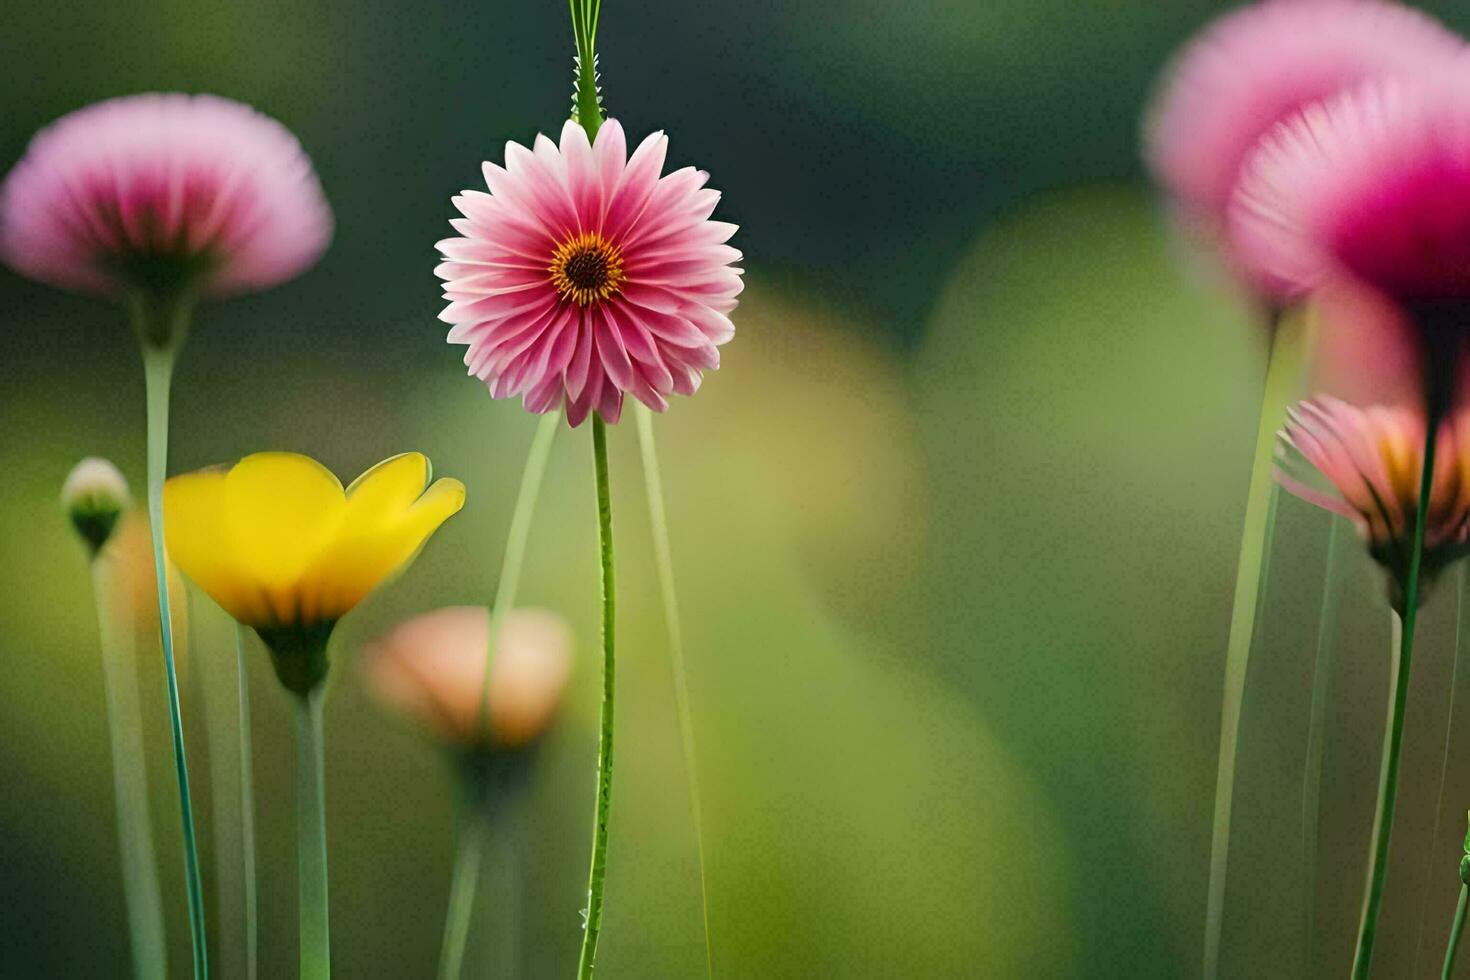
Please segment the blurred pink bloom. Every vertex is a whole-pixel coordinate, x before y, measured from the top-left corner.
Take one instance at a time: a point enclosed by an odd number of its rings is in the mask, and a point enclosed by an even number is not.
[[[1146,137],[1149,160],[1159,177],[1179,200],[1209,215],[1224,217],[1242,163],[1261,137],[1306,106],[1376,76],[1418,72],[1458,55],[1464,46],[1460,38],[1424,13],[1380,0],[1269,0],[1232,11],[1210,24],[1174,59],[1151,109]]]
[[[1250,151],[1272,128],[1307,106],[1370,78],[1416,72],[1450,61],[1465,48],[1461,39],[1424,13],[1377,0],[1269,0],[1233,11],[1212,23],[1175,59],[1148,114],[1145,151],[1154,172],[1190,218],[1210,231],[1224,227],[1231,197]],[[1268,277],[1258,285],[1273,293],[1280,284]]]
[[[1313,313],[1317,326],[1312,335],[1306,390],[1316,395],[1331,395],[1358,406],[1377,405],[1413,408],[1423,405],[1424,351],[1420,334],[1404,311],[1383,294],[1350,280],[1335,280],[1315,292]]]
[[[1252,267],[1285,280],[1297,291],[1308,291],[1344,274],[1363,281],[1417,313],[1445,302],[1470,300],[1470,70],[1468,63],[1458,70],[1368,83],[1307,109],[1301,116],[1277,129],[1250,158],[1232,209],[1232,233],[1243,257]]]
[[[1407,574],[1416,517],[1426,424],[1422,410],[1376,406],[1361,409],[1331,397],[1320,397],[1293,406],[1282,434],[1277,477],[1282,486],[1300,498],[1353,520],[1368,543],[1373,558],[1388,569],[1400,589]],[[1426,520],[1424,570],[1430,576],[1464,554],[1470,533],[1470,415],[1462,412],[1445,418],[1439,427],[1429,513]],[[1336,492],[1314,489],[1292,451],[1326,478]]]
[[[384,703],[419,722],[452,747],[512,749],[528,745],[546,729],[558,709],[571,671],[572,637],[570,629],[560,617],[546,611],[522,609],[508,613],[498,633],[496,654],[491,663],[488,709],[489,745],[483,743],[480,730],[481,702],[488,647],[489,614],[484,607],[445,607],[407,620],[365,649],[361,661],[370,688]]]
[[[709,219],[721,195],[704,187],[708,174],[688,167],[661,177],[668,140],[662,133],[651,134],[628,158],[623,129],[611,118],[602,125],[594,148],[576,122],[565,123],[559,147],[542,134],[533,150],[507,142],[505,169],[488,162],[482,168],[490,193],[467,191],[453,201],[464,217],[450,221],[461,236],[437,244],[446,260],[437,267],[449,304],[439,316],[452,326],[447,340],[468,346],[464,361],[496,398],[521,396],[527,410],[541,414],[565,405],[570,425],[579,425],[594,409],[608,422],[618,421],[625,392],[661,412],[670,393],[693,394],[704,372],[719,366],[719,348],[735,333],[729,317],[742,287],[741,252],[726,244],[737,226]]]
[[[107,100],[72,112],[39,132],[0,189],[0,258],[26,276],[73,291],[109,296],[181,276],[197,276],[196,288],[208,297],[267,288],[297,275],[317,261],[331,237],[332,217],[313,169],[296,138],[279,123],[238,102],[210,95],[143,94]]]

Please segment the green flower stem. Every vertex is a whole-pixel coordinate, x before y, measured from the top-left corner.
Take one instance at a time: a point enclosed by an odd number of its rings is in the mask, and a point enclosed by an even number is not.
[[[137,671],[135,622],[129,617],[120,625],[111,614],[101,565],[110,558],[95,557],[92,567],[93,589],[97,612],[112,761],[118,835],[134,978],[162,978],[168,973],[164,917],[150,817],[140,690]]]
[[[1470,885],[1462,884],[1456,909],[1441,976],[1443,980],[1449,980],[1452,976],[1459,945],[1466,918],[1467,905],[1470,901]]]
[[[294,695],[297,736],[297,853],[299,866],[300,980],[327,980],[330,976],[330,949],[323,740],[323,687],[319,685],[306,693]]]
[[[145,344],[143,353],[147,399],[147,456],[148,508],[153,549],[173,748],[179,795],[194,968],[196,978],[208,977],[207,941],[204,902],[190,789],[176,669],[164,538],[163,485],[166,476],[170,386],[176,351],[175,346],[153,346]]]
[[[1415,951],[1413,976],[1421,976],[1419,969],[1425,943],[1426,926],[1429,915],[1430,895],[1432,890],[1427,883],[1432,880],[1438,838],[1441,828],[1441,818],[1446,801],[1448,768],[1455,729],[1453,722],[1462,675],[1462,659],[1470,650],[1465,634],[1470,627],[1470,611],[1466,602],[1466,592],[1470,585],[1465,564],[1461,562],[1458,572],[1458,587],[1456,617],[1456,634],[1445,733],[1441,756],[1441,770],[1435,808],[1435,816],[1425,859],[1424,886]]]
[[[1269,358],[1242,535],[1227,651],[1208,884],[1202,976],[1207,980],[1216,980],[1218,974],[1240,721],[1250,657],[1266,587],[1268,561],[1276,511],[1277,487],[1272,472],[1276,433],[1296,387],[1304,344],[1302,325],[1288,317],[1275,326]]]
[[[651,410],[640,402],[634,406],[644,472],[644,479],[655,549],[656,569],[660,584],[671,662],[682,752],[689,787],[690,805],[696,840],[707,972],[707,976],[713,977],[713,963],[701,798],[698,780],[695,738],[670,539]]]
[[[240,832],[244,887],[245,946],[246,974],[248,980],[254,980],[258,971],[258,928],[253,770],[252,732],[246,648],[246,628],[236,622],[235,631],[236,662],[238,682],[239,760]]]
[[[579,961],[579,978],[586,980],[592,976],[602,919],[607,857],[608,831],[613,764],[615,665],[615,586],[611,507],[605,425],[600,415],[593,413],[592,426],[599,533],[602,605],[603,687],[600,717],[597,793],[585,929]]]
[[[257,973],[253,805],[248,690],[236,685],[249,683],[244,668],[246,627],[235,625],[234,660],[207,655],[190,674],[191,681],[202,678],[204,711],[209,751],[211,827],[215,844],[216,937],[215,970],[253,980]]]
[[[1342,590],[1342,545],[1351,530],[1345,520],[1332,516],[1330,522],[1322,598],[1318,627],[1305,765],[1303,774],[1302,853],[1304,911],[1303,934],[1303,972],[1314,962],[1315,914],[1318,873],[1318,843],[1320,828],[1320,803],[1335,656],[1337,616]]]
[[[523,567],[531,523],[548,463],[553,442],[561,420],[561,412],[555,411],[544,414],[538,424],[526,461],[507,536],[506,545],[489,620],[485,670],[483,674],[478,727],[482,743],[488,739],[491,664],[496,653],[499,628],[514,605],[520,576]]]
[[[492,962],[487,955],[485,968],[487,976],[520,977],[525,975],[521,960],[522,913],[524,902],[524,889],[520,859],[523,852],[525,837],[522,818],[518,817],[502,829],[493,843],[495,852],[488,863],[501,874],[496,893],[503,896],[504,911],[503,942],[498,949],[489,952],[494,958]]]
[[[461,976],[466,946],[483,859],[483,851],[489,832],[489,822],[482,808],[470,799],[463,799],[461,816],[444,933],[441,946],[439,980],[457,980]],[[467,791],[462,797],[471,795]]]
[[[1441,419],[1437,412],[1432,412],[1428,419],[1411,557],[1405,587],[1397,665],[1380,782],[1378,813],[1375,821],[1365,901],[1354,961],[1353,978],[1363,980],[1369,976],[1388,863],[1414,642],[1426,524],[1434,469],[1437,434]]]
[[[579,64],[574,98],[576,117],[587,133],[589,141],[594,141],[602,120],[602,115],[597,83],[595,39],[600,15],[600,0],[570,0],[570,9]]]

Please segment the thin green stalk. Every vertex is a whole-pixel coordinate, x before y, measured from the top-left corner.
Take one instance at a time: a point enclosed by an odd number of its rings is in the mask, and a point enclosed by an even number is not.
[[[319,685],[308,693],[294,696],[297,736],[297,854],[299,866],[300,980],[327,980],[330,976],[330,950],[323,738],[323,688]]]
[[[495,655],[500,625],[514,605],[524,561],[532,519],[548,463],[553,442],[561,420],[561,412],[555,411],[543,415],[537,427],[526,461],[509,528],[497,586],[490,614],[486,664],[482,682],[478,728],[483,742],[488,737],[491,664]]]
[[[1318,871],[1318,842],[1320,830],[1320,802],[1336,643],[1336,623],[1342,588],[1340,549],[1348,529],[1346,522],[1333,516],[1330,524],[1322,600],[1319,619],[1303,784],[1302,840],[1303,892],[1304,897],[1303,972],[1314,962],[1315,914]]]
[[[165,926],[150,817],[141,703],[136,660],[136,628],[130,616],[120,629],[109,609],[109,598],[102,563],[109,560],[105,555],[93,559],[92,572],[94,599],[96,604],[110,740],[119,845],[134,978],[159,978],[167,975]]]
[[[635,407],[646,491],[655,550],[655,563],[660,585],[670,656],[684,765],[689,787],[690,806],[696,838],[707,976],[713,977],[713,964],[701,798],[699,789],[693,720],[669,532],[651,410],[639,402]]]
[[[244,808],[240,769],[241,742],[240,697],[235,687],[238,671],[233,662],[222,657],[203,657],[185,679],[185,698],[194,694],[204,706],[204,727],[209,765],[209,829],[215,839],[215,972],[242,976],[248,969],[245,899],[245,877],[249,871],[243,862]]]
[[[525,975],[521,962],[522,911],[524,903],[522,870],[520,860],[524,839],[523,822],[518,814],[497,838],[497,858],[492,864],[501,869],[502,881],[499,891],[504,897],[505,919],[504,940],[500,952],[500,977],[519,977]]]
[[[1207,980],[1217,980],[1225,898],[1236,762],[1239,748],[1239,729],[1250,657],[1266,588],[1270,544],[1273,534],[1278,489],[1272,475],[1276,431],[1295,388],[1302,351],[1302,336],[1297,324],[1288,318],[1277,325],[1272,339],[1242,535],[1227,651],[1207,896],[1202,976]]]
[[[1375,822],[1363,914],[1358,937],[1353,974],[1354,980],[1364,980],[1370,975],[1372,955],[1388,864],[1415,633],[1426,525],[1435,461],[1436,446],[1440,415],[1432,411],[1428,419],[1411,557],[1405,586],[1398,659],[1380,783],[1378,813]]]
[[[246,977],[254,980],[258,971],[258,927],[253,772],[252,732],[246,648],[246,627],[236,622],[236,659],[238,681],[239,759],[239,776],[241,855],[244,874],[244,897]]]
[[[1467,912],[1467,903],[1470,903],[1470,886],[1462,883],[1441,975],[1442,980],[1451,980]]]
[[[578,60],[578,68],[574,99],[576,118],[587,133],[589,141],[594,141],[602,121],[601,103],[597,85],[597,74],[595,41],[600,12],[600,0],[569,0]]]
[[[615,665],[615,586],[611,507],[605,425],[600,415],[593,413],[592,425],[600,549],[603,668],[603,689],[600,714],[597,792],[585,928],[579,961],[579,978],[586,980],[592,976],[602,918],[607,856],[608,831],[613,764]]]
[[[1454,727],[1453,723],[1462,671],[1462,656],[1470,652],[1470,644],[1466,644],[1465,633],[1470,627],[1470,611],[1466,604],[1466,591],[1470,584],[1465,564],[1461,563],[1458,570],[1459,577],[1456,612],[1456,634],[1444,741],[1442,751],[1441,768],[1432,833],[1426,854],[1424,880],[1413,974],[1420,976],[1419,967],[1425,943],[1426,927],[1429,911],[1434,862],[1443,811],[1446,800],[1448,770]]]
[[[203,893],[185,747],[175,660],[164,535],[163,484],[166,477],[170,388],[175,355],[175,348],[144,345],[144,360],[147,403],[147,457],[148,503],[172,739],[180,807],[194,970],[196,978],[208,977],[207,938]]]
[[[461,976],[464,957],[482,864],[483,849],[489,830],[489,822],[481,807],[465,793],[462,797],[462,809],[444,933],[441,945],[439,980],[457,980]]]

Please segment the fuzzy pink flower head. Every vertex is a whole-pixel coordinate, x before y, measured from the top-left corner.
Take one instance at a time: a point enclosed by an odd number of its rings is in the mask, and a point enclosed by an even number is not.
[[[1371,555],[1388,570],[1397,588],[1394,599],[1399,606],[1407,574],[1416,520],[1426,424],[1422,409],[1378,406],[1360,408],[1330,397],[1318,397],[1292,407],[1278,447],[1277,480],[1294,495],[1352,520],[1368,544]],[[1442,420],[1436,439],[1436,458],[1426,525],[1423,567],[1430,579],[1452,561],[1465,555],[1470,534],[1470,414],[1461,411]],[[1314,488],[1303,462],[1326,478],[1336,493]]]
[[[1419,72],[1457,57],[1464,47],[1463,40],[1424,13],[1380,0],[1269,0],[1232,11],[1212,23],[1175,58],[1147,116],[1145,154],[1158,178],[1188,211],[1212,225],[1223,225],[1241,167],[1256,143],[1276,125],[1313,103],[1373,77]]]
[[[569,626],[552,612],[530,609],[512,610],[497,632],[497,651],[491,662],[487,713],[488,730],[482,735],[480,728],[489,637],[489,613],[484,607],[445,607],[408,619],[363,650],[362,665],[369,689],[386,705],[414,719],[452,747],[495,751],[522,748],[537,739],[548,727],[560,705],[571,673],[573,640]]]
[[[70,113],[39,132],[0,188],[0,258],[22,274],[49,284],[87,294],[116,296],[132,288],[188,276],[201,295],[215,297],[267,288],[298,275],[317,261],[329,242],[334,221],[311,164],[295,137],[279,123],[240,103],[212,95],[142,94],[106,100]]]
[[[507,142],[504,168],[488,162],[482,167],[489,192],[467,191],[453,201],[464,217],[450,221],[461,236],[437,244],[445,259],[434,271],[444,281],[449,342],[467,345],[468,372],[486,383],[493,398],[521,397],[527,410],[541,414],[564,406],[570,425],[577,426],[595,409],[609,424],[618,421],[625,393],[662,412],[671,393],[690,395],[699,387],[703,372],[719,367],[719,346],[733,338],[732,312],[742,287],[741,253],[727,244],[737,226],[709,219],[721,195],[705,186],[708,174],[688,167],[661,176],[668,141],[662,132],[650,135],[628,157],[623,129],[611,118],[602,125],[593,146],[575,121],[564,124],[559,145],[539,134],[532,149]]]
[[[1265,275],[1279,276],[1302,293],[1344,274],[1369,284],[1412,310],[1470,301],[1470,64],[1462,62],[1456,71],[1370,82],[1317,105],[1273,132],[1250,159],[1232,208],[1232,236],[1244,260]]]

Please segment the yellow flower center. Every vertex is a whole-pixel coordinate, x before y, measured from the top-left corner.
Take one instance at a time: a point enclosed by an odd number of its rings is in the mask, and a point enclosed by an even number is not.
[[[555,250],[549,268],[552,282],[560,296],[584,307],[609,298],[619,292],[624,279],[621,251],[596,232],[584,232],[566,241]]]

